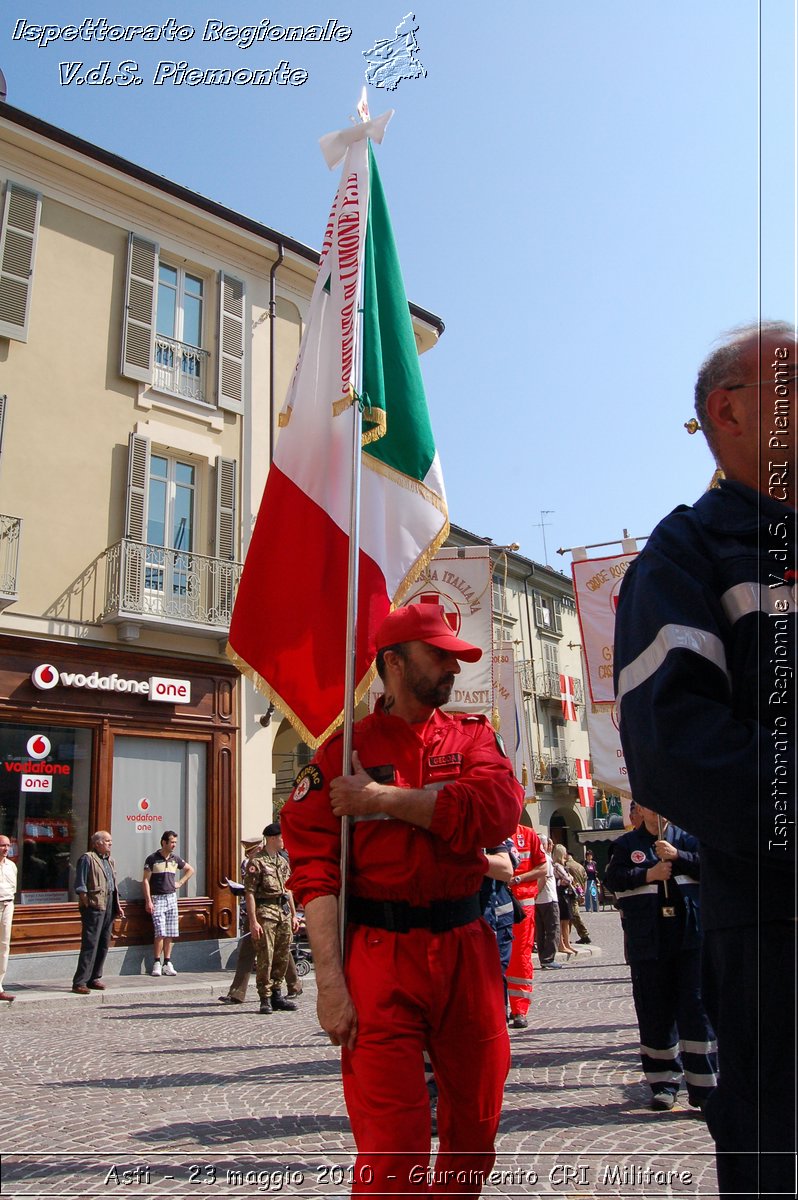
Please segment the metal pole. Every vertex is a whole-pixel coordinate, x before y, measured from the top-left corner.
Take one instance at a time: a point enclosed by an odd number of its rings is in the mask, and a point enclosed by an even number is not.
[[[358,605],[361,461],[362,414],[359,399],[363,378],[356,378],[357,398],[353,406],[353,470],[350,503],[350,527],[348,573],[347,622],[343,741],[343,775],[352,774],[353,733],[356,679],[356,645]],[[339,915],[339,935],[342,958],[345,950],[348,880],[352,819],[345,815],[341,824]],[[358,357],[356,376],[362,376],[362,352]],[[357,316],[362,333],[362,307]]]

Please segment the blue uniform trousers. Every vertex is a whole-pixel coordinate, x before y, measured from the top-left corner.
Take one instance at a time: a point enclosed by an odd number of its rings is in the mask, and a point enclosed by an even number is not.
[[[677,1093],[683,1074],[690,1104],[703,1107],[717,1081],[717,1058],[715,1038],[701,998],[700,973],[700,950],[683,950],[656,959],[630,964],[634,1001],[639,1027],[641,1060],[645,1076],[654,1094],[665,1091]]]

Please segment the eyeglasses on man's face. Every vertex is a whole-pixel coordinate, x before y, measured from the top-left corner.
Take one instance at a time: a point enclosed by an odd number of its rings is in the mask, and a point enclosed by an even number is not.
[[[775,378],[759,380],[748,383],[741,383],[729,385],[722,385],[721,390],[738,390],[756,387],[783,387],[785,388],[794,387],[798,381],[798,373],[794,373],[786,379],[780,378]]]

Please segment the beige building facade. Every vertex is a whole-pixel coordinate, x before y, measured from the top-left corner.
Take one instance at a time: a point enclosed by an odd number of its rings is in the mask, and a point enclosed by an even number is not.
[[[95,828],[110,829],[127,917],[117,929],[109,969],[143,970],[152,930],[142,906],[142,864],[166,827],[178,833],[178,851],[197,868],[181,907],[181,954],[208,962],[208,942],[224,959],[236,930],[236,907],[221,880],[238,872],[241,836],[256,835],[271,818],[274,785],[303,753],[287,724],[231,665],[224,653],[235,591],[277,437],[275,418],[292,373],[318,262],[315,250],[3,103],[0,107],[0,770],[0,829],[8,833],[21,875],[12,952],[32,961],[28,977],[63,973],[60,956],[74,953],[80,934],[74,890],[75,864]],[[411,305],[419,351],[434,345],[443,327],[439,319]]]

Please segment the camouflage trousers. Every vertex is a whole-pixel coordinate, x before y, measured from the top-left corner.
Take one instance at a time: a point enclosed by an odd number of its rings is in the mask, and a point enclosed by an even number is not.
[[[256,985],[258,993],[261,999],[271,996],[272,990],[281,987],[284,979],[290,951],[291,937],[291,917],[283,912],[279,905],[256,902],[257,921],[263,928],[263,937],[253,941],[255,951]]]

